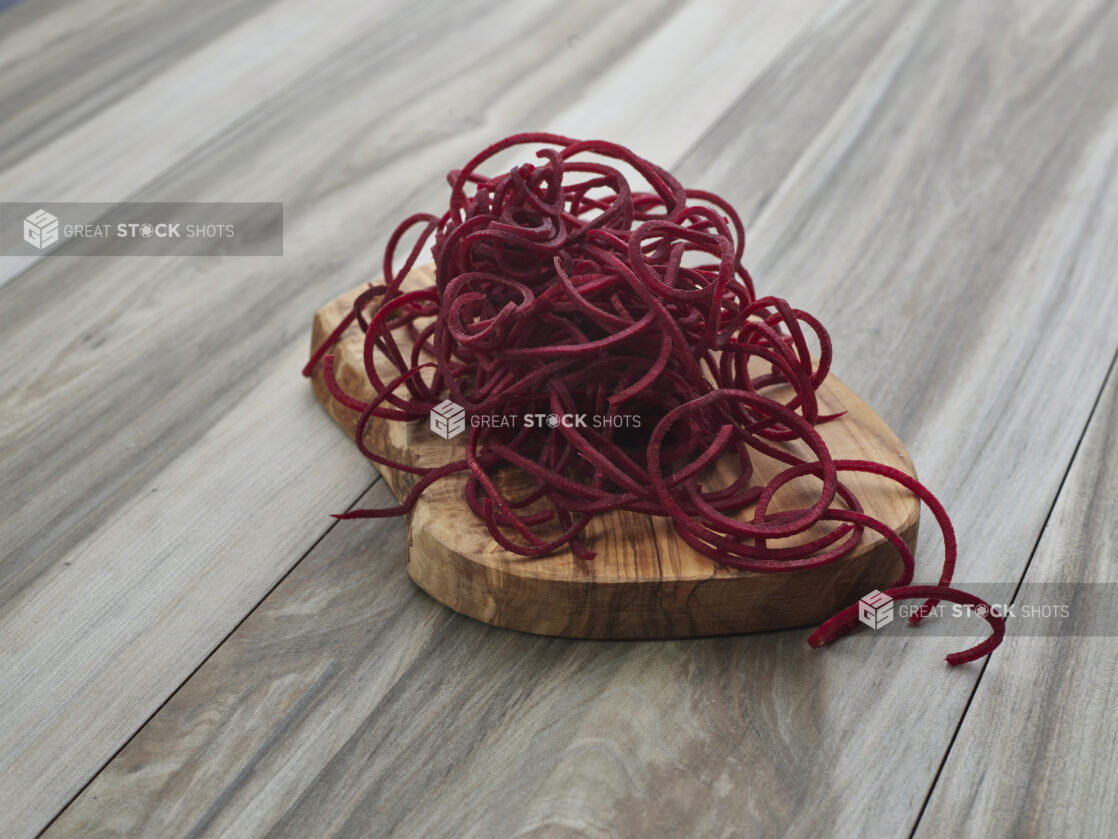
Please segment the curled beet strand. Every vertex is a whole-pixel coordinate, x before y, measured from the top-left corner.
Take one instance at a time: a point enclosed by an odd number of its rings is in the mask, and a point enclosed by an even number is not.
[[[982,642],[964,651],[948,654],[945,661],[954,666],[974,661],[988,654],[1001,643],[1005,632],[1005,621],[988,603],[974,595],[948,586],[899,586],[881,592],[894,600],[917,598],[929,598],[938,602],[942,600],[972,607],[975,613],[986,620],[992,628],[992,634]],[[831,643],[858,625],[858,602],[847,607],[821,625],[808,639],[808,643],[815,648]]]

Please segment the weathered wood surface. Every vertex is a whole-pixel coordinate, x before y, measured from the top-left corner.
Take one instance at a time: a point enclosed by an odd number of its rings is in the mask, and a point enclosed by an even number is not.
[[[545,635],[615,640],[696,637],[817,625],[867,593],[894,585],[904,568],[898,553],[882,534],[870,530],[841,561],[794,573],[765,574],[731,568],[709,559],[681,540],[668,520],[619,510],[595,518],[584,532],[585,545],[597,555],[593,561],[580,561],[569,548],[540,557],[526,557],[501,550],[483,523],[464,504],[466,476],[459,473],[432,485],[418,500],[408,519],[408,572],[413,581],[434,598],[461,613],[496,626]],[[880,418],[832,373],[817,390],[821,413],[841,416],[817,428],[834,459],[878,461],[915,477],[915,469],[903,445]],[[365,444],[384,458],[413,467],[435,468],[466,456],[462,439],[443,440],[422,423],[387,422],[374,418],[366,428]],[[842,482],[859,499],[867,513],[892,528],[914,550],[921,502],[902,486],[872,475],[844,472]],[[332,349],[335,378],[345,392],[367,403],[376,396],[364,365],[364,335],[354,322],[341,334]],[[310,347],[319,348],[350,313],[365,285],[342,294],[315,312]],[[792,481],[774,497],[770,513],[808,509],[819,501],[819,479],[805,478]],[[319,363],[310,376],[315,394],[329,415],[350,435],[355,435],[360,413],[333,398]],[[377,465],[394,495],[402,502],[416,482],[414,474]],[[532,490],[524,475],[506,470],[494,478],[509,498],[522,497]],[[754,479],[765,485],[788,465],[753,451]],[[741,472],[732,457],[704,478],[704,486],[728,486]],[[434,264],[416,267],[402,282],[403,291],[429,287],[435,282]],[[827,534],[833,525],[821,523],[794,537],[770,542],[773,547],[801,544]],[[383,357],[377,371],[382,381],[390,381],[399,373]],[[786,448],[807,461],[812,454],[801,441]],[[405,335],[398,346],[406,358],[411,346]],[[769,394],[782,402],[790,398],[789,390]],[[740,513],[741,521],[753,518],[753,505]],[[378,305],[374,300],[364,315],[370,318]],[[551,539],[559,529],[540,535]]]
[[[1105,727],[1114,688],[1105,663],[1067,688],[1080,703],[1058,715],[1022,680],[1004,706],[1015,663],[1055,686],[1075,661],[1106,661],[1107,639],[1060,639],[1064,663],[1006,646],[1003,664],[947,670],[941,656],[968,639],[859,633],[822,652],[807,649],[802,631],[680,642],[590,643],[512,634],[452,614],[406,581],[402,521],[333,527],[323,516],[357,501],[372,474],[314,404],[297,372],[310,311],[373,274],[387,225],[407,211],[435,206],[443,193],[434,177],[493,136],[528,125],[619,138],[738,203],[749,225],[748,263],[761,285],[820,315],[835,336],[836,372],[899,432],[924,479],[954,513],[962,547],[960,580],[1020,581],[1118,344],[1115,213],[1118,202],[1118,9],[1090,0],[1070,4],[851,2],[825,11],[739,12],[737,6],[444,4],[422,29],[401,13],[260,107],[136,196],[283,200],[288,207],[287,257],[245,265],[212,260],[43,260],[0,291],[0,482],[0,808],[11,836],[29,836],[55,818],[52,835],[570,835],[937,835],[940,824],[985,828],[995,837],[1058,823],[1068,835],[1090,835],[1105,817],[1059,803],[1092,802],[1113,769]],[[1083,557],[1114,553],[1102,526],[1078,533]],[[937,542],[926,527],[917,561],[924,581],[938,571]],[[1038,728],[1015,752],[1016,708]],[[103,163],[122,174],[117,199],[129,197],[126,160]],[[707,34],[702,42],[667,37],[673,26]],[[1004,791],[1023,817],[1004,821]],[[385,503],[388,490],[376,488],[358,503]],[[238,621],[294,568],[238,629]],[[1039,753],[1035,769],[1010,764]]]
[[[10,10],[0,45],[0,114],[0,187],[4,201],[220,200],[224,197],[161,191],[155,180],[177,166],[190,165],[191,156],[286,89],[312,74],[337,53],[381,46],[392,20],[401,20],[407,6],[395,0],[244,0],[192,3],[189,8],[150,0],[100,0],[87,4],[29,4]],[[0,286],[34,263],[39,257],[0,257]],[[272,200],[267,192],[241,192],[236,200]],[[221,191],[221,184],[210,184],[209,190]]]
[[[1072,832],[1082,836],[1110,836],[1118,822],[1118,723],[1118,686],[1114,677],[1118,640],[1115,636],[1118,575],[1118,373],[1114,366],[1024,579],[1025,586],[1079,596],[1066,601],[1075,614],[1076,637],[1020,637],[990,661],[925,810],[915,837],[1004,835],[1045,837]],[[1070,584],[1087,584],[1079,591]],[[1118,223],[1112,211],[1109,224]]]

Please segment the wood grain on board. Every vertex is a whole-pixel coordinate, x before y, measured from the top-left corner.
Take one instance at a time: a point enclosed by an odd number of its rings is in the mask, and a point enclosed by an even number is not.
[[[778,574],[739,570],[714,562],[681,540],[666,519],[617,510],[594,518],[583,534],[587,548],[597,554],[592,561],[579,560],[568,547],[536,558],[503,551],[465,503],[465,473],[446,477],[425,490],[408,517],[408,571],[413,580],[436,599],[460,613],[497,626],[546,635],[581,638],[618,639],[678,638],[760,631],[818,624],[869,592],[895,584],[903,569],[897,550],[877,531],[865,531],[860,542],[839,560],[814,569]],[[831,374],[817,390],[821,413],[843,416],[816,427],[834,459],[876,461],[914,476],[915,470],[902,443],[868,406]],[[438,437],[422,422],[402,423],[373,419],[366,430],[366,445],[384,458],[413,467],[433,469],[466,456],[463,441]],[[862,473],[842,473],[841,480],[871,516],[890,527],[915,549],[920,503],[910,492],[890,481]],[[375,397],[364,363],[364,335],[354,322],[344,331],[332,349],[335,377],[345,392],[367,403]],[[366,285],[342,294],[319,309],[314,318],[310,346],[317,349],[348,316]],[[810,477],[792,481],[774,496],[769,513],[810,509],[819,501],[820,480]],[[314,392],[329,414],[352,437],[360,415],[331,396],[320,363],[311,374]],[[525,474],[506,469],[493,478],[508,498],[523,497],[533,490]],[[757,485],[765,485],[788,465],[755,451],[751,453]],[[400,502],[415,483],[415,475],[378,464],[378,468]],[[731,485],[740,472],[731,458],[703,475],[704,487]],[[774,548],[797,545],[827,535],[836,525],[822,522],[794,537],[768,542]],[[434,286],[434,264],[415,269],[401,284],[404,291]],[[799,441],[783,448],[808,463],[814,455]],[[381,356],[377,375],[389,382],[399,373]],[[793,396],[788,388],[767,394],[782,403]],[[743,522],[754,517],[755,504],[737,514]],[[403,335],[399,347],[406,358],[411,345]],[[378,307],[376,299],[365,309],[368,318]],[[555,530],[539,533],[546,540],[559,534]]]
[[[768,30],[772,60],[720,86],[701,60],[712,44],[667,40],[678,52],[645,49],[672,22],[700,20],[699,4],[590,13],[582,6],[441,7],[419,44],[401,16],[254,114],[145,194],[284,199],[288,209],[288,256],[267,266],[160,260],[117,264],[46,259],[0,292],[5,503],[0,590],[0,731],[0,805],[15,836],[34,834],[95,776],[52,825],[52,835],[735,835],[900,835],[952,823],[1007,836],[1058,814],[1067,832],[1090,836],[1098,815],[1057,804],[1061,792],[1090,804],[1110,772],[1107,739],[1098,736],[1112,689],[1101,664],[1074,678],[1045,661],[1024,662],[1038,678],[1068,681],[1080,706],[1037,716],[1045,698],[1016,686],[1013,709],[1036,715],[1036,770],[1008,765],[1024,753],[966,726],[970,696],[984,724],[1004,710],[975,665],[948,670],[941,657],[970,640],[911,631],[887,637],[861,631],[822,651],[808,650],[803,631],[670,642],[583,642],[510,633],[450,613],[407,582],[403,522],[350,523],[328,530],[323,513],[390,501],[383,486],[356,500],[372,475],[316,407],[297,374],[308,315],[324,300],[371,277],[392,220],[439,204],[438,175],[495,136],[531,125],[586,135],[604,131],[673,167],[685,182],[719,190],[744,211],[749,230],[747,260],[759,286],[819,315],[835,337],[836,373],[883,415],[955,518],[962,548],[958,579],[1016,583],[1024,572],[1118,343],[1115,218],[1118,196],[1118,9],[1086,0],[1069,4],[849,2]],[[702,70],[672,96],[613,76],[641,69],[659,77]],[[923,582],[938,575],[937,539],[926,526],[917,560]],[[291,574],[176,692],[175,688],[289,568]],[[1069,662],[1098,662],[1099,642],[1060,639]],[[1075,749],[1098,774],[1076,798],[1077,770],[1056,757]],[[1010,788],[1021,819],[999,820],[998,791]],[[1103,530],[1081,532],[1085,553],[1108,549]],[[478,58],[471,48],[496,31],[507,40]],[[306,487],[300,481],[333,465],[332,480]],[[728,32],[740,18],[721,9]]]

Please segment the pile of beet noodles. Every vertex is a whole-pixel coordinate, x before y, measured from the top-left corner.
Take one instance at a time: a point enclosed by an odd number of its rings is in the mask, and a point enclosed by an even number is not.
[[[819,320],[776,296],[758,297],[742,261],[745,230],[734,208],[714,193],[684,188],[670,173],[620,145],[537,133],[515,135],[492,145],[450,175],[450,206],[443,215],[416,214],[402,221],[387,243],[381,285],[370,286],[306,365],[306,376],[322,361],[325,381],[334,398],[359,413],[356,445],[373,462],[418,476],[408,496],[396,508],[352,511],[338,518],[383,517],[408,513],[429,485],[456,472],[468,473],[464,499],[503,549],[525,556],[540,556],[567,546],[582,560],[595,557],[582,536],[594,516],[617,509],[670,518],[681,541],[721,564],[757,572],[780,573],[819,567],[850,554],[868,528],[883,535],[900,552],[904,572],[886,594],[895,599],[929,598],[910,620],[917,624],[940,599],[975,607],[990,622],[994,634],[973,648],[946,656],[951,665],[972,661],[994,650],[1004,635],[1004,621],[977,598],[950,587],[957,553],[953,527],[938,500],[913,477],[881,463],[833,459],[815,426],[836,417],[821,413],[815,393],[828,374],[833,348]],[[599,425],[562,424],[550,429],[478,424],[469,428],[464,458],[430,469],[395,462],[370,450],[364,441],[370,420],[423,421],[448,397],[473,416],[584,415],[610,418]],[[838,476],[846,471],[871,473],[901,484],[927,504],[944,533],[945,559],[938,586],[911,586],[914,556],[896,532],[868,514]],[[364,335],[364,366],[376,396],[366,403],[344,392],[335,379],[330,349],[355,320]],[[818,478],[819,499],[808,508],[768,513],[777,489],[803,475]],[[492,178],[477,171],[488,158],[519,143],[540,146],[535,161]],[[401,284],[429,243],[435,258],[436,282],[429,288],[403,292]],[[827,621],[808,640],[814,647],[829,643],[857,624],[857,602]],[[496,474],[511,467],[531,477],[532,488],[514,499],[503,495]],[[788,465],[765,485],[755,479],[751,458],[756,451]],[[703,488],[704,469],[728,459],[737,476],[725,486]],[[804,533],[823,521],[826,532],[799,545],[775,547],[768,542]],[[395,255],[404,236],[418,227],[418,238],[398,269]],[[802,441],[812,459],[793,455],[786,442]],[[635,192],[623,170],[637,173],[644,189]],[[387,381],[378,371],[377,360],[395,371]],[[619,420],[642,417],[639,429]],[[809,335],[819,349],[813,360]]]

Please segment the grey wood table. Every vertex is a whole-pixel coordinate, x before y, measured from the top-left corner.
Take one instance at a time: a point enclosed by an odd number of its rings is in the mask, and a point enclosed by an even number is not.
[[[1118,817],[1117,644],[1103,619],[1057,637],[1012,637],[990,660],[948,669],[942,657],[967,639],[917,630],[876,637],[866,631],[814,652],[802,630],[677,642],[599,643],[533,637],[489,627],[449,612],[408,582],[403,521],[335,523],[329,512],[387,502],[389,493],[317,404],[300,372],[315,308],[374,275],[394,220],[445,203],[444,173],[491,140],[527,128],[614,139],[735,202],[749,227],[746,260],[760,287],[821,316],[835,340],[836,370],[906,441],[923,478],[953,513],[962,549],[958,580],[1004,584],[1007,597],[1029,581],[1112,582],[1118,545],[1118,6],[1096,0],[1065,2],[531,2],[32,0],[0,6],[0,201],[283,201],[287,224],[282,258],[0,257],[0,836],[103,836],[1109,836]],[[923,583],[937,575],[940,545],[926,526],[917,559]]]

